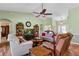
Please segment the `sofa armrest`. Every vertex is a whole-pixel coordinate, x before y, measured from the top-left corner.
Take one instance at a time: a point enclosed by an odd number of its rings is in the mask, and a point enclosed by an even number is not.
[[[34,43],[31,41],[27,41],[20,44],[21,45],[32,44]]]
[[[54,49],[54,45],[51,43],[47,42],[43,42],[43,46],[44,46],[50,49]]]

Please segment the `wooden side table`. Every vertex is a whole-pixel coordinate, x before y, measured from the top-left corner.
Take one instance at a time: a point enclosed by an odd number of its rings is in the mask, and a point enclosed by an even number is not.
[[[38,46],[31,49],[31,55],[34,56],[47,56],[52,55],[52,51],[45,48],[46,47],[40,46]]]

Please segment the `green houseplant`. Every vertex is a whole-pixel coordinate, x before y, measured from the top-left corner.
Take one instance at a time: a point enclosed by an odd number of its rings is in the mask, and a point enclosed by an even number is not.
[[[32,29],[27,29],[25,30],[24,31],[24,35],[23,35],[26,40],[29,40],[34,39],[34,30]]]

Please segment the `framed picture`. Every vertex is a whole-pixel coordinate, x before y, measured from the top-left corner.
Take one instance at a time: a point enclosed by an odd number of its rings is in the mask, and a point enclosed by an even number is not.
[[[26,24],[27,27],[30,27],[31,26],[31,22],[29,21],[27,21]]]

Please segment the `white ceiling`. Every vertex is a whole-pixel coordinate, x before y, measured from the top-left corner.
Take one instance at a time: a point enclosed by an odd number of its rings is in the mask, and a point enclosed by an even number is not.
[[[31,13],[35,11],[37,12],[41,12],[42,9],[42,3],[0,3],[0,10],[3,10],[3,11],[14,11],[15,12]],[[58,19],[59,18],[60,19],[59,17],[61,16],[62,17],[63,16],[64,18],[67,17],[68,14],[68,10],[72,9],[72,8],[79,7],[79,3],[43,3],[44,4],[44,8],[46,8],[47,10],[46,12],[50,12],[53,13],[53,16],[54,16],[53,18],[55,18],[56,19],[57,18]],[[51,16],[48,16],[48,17],[51,17]],[[55,17],[56,17],[56,18]],[[58,18],[57,17],[58,17]]]
[[[41,3],[0,3],[0,10],[9,11],[21,12],[25,12],[23,13],[27,12],[40,11],[42,7],[41,8]],[[44,3],[44,8],[47,8],[47,12],[51,12],[56,11],[56,12],[61,11],[64,9],[64,10],[69,9],[76,7],[78,7],[79,5],[78,3]]]

